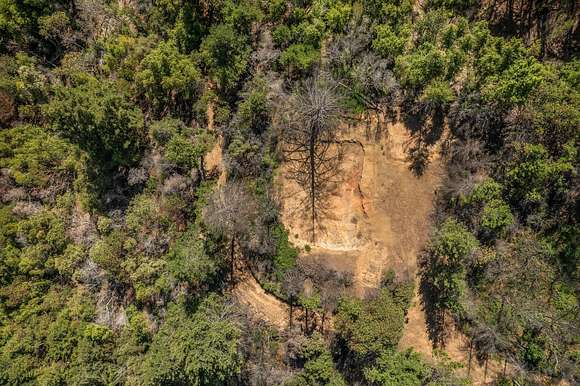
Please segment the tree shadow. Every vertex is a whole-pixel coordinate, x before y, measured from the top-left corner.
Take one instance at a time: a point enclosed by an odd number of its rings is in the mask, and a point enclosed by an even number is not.
[[[432,276],[431,267],[426,257],[422,256],[419,261],[419,273],[420,277],[419,288],[419,292],[422,309],[425,313],[428,336],[430,340],[435,348],[443,348],[448,337],[445,320],[445,313],[437,307],[438,292],[434,287],[430,279]]]
[[[333,140],[329,140],[328,147],[324,152],[315,168],[314,185],[311,182],[312,177],[308,167],[305,164],[306,160],[294,158],[286,158],[288,169],[286,174],[289,179],[293,181],[300,187],[304,189],[305,197],[301,199],[295,209],[299,215],[304,216],[310,223],[308,231],[310,233],[312,242],[316,241],[317,232],[325,230],[320,226],[322,222],[331,215],[329,202],[329,198],[334,195],[340,183],[341,165],[343,157],[342,146]]]
[[[429,165],[431,153],[436,142],[441,138],[444,127],[444,117],[443,112],[437,110],[426,113],[421,110],[420,111],[407,113],[402,117],[403,122],[407,128],[411,133],[411,138],[407,147],[407,161],[410,163],[409,168],[416,176],[422,176]]]

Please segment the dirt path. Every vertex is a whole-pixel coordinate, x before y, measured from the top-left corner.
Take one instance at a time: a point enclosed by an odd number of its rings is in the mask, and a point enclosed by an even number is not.
[[[239,263],[236,275],[237,282],[233,290],[233,295],[240,303],[245,305],[257,315],[280,329],[284,329],[288,327],[288,322],[289,308],[287,304],[279,300],[275,297],[265,292],[265,291],[251,273],[245,264],[241,265]]]
[[[204,156],[204,164],[207,174],[218,176],[218,185],[220,186],[226,183],[227,175],[223,159],[223,137],[220,133],[216,133],[216,140],[212,149]],[[214,108],[213,101],[209,100],[207,106],[206,115],[208,131],[215,133],[214,122]]]

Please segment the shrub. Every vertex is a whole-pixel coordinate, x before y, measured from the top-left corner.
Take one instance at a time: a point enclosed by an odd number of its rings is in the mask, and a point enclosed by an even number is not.
[[[294,76],[307,73],[310,71],[319,59],[320,55],[319,50],[309,45],[297,44],[293,44],[284,51],[280,56],[279,61],[282,66],[287,70],[290,75]]]

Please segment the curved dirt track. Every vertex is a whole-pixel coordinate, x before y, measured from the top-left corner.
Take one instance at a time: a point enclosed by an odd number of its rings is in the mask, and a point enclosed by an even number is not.
[[[288,327],[289,317],[289,306],[275,297],[267,293],[252,275],[248,267],[243,264],[239,264],[238,271],[236,274],[236,284],[233,290],[233,294],[240,304],[246,305],[253,313],[267,321],[274,326],[280,329],[284,329]]]

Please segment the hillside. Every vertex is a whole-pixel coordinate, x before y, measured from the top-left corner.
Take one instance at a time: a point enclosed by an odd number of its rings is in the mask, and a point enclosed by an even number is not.
[[[287,386],[570,385],[580,382],[579,229],[580,61],[577,54],[580,11],[575,1],[500,0],[150,0],[0,0],[0,385],[283,385]]]

